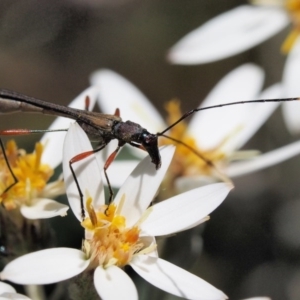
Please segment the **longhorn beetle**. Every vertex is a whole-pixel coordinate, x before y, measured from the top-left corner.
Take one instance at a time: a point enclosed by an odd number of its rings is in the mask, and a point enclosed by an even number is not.
[[[193,109],[182,115],[182,117],[162,131],[155,134],[150,133],[138,124],[131,121],[127,121],[123,122],[117,109],[114,115],[92,112],[85,110],[76,109],[44,101],[12,91],[0,89],[0,113],[30,112],[65,117],[75,120],[90,137],[98,141],[99,146],[93,150],[79,154],[70,160],[69,165],[79,192],[83,219],[85,218],[83,200],[83,195],[77,180],[72,164],[85,158],[103,149],[112,139],[118,139],[118,145],[115,151],[108,158],[104,166],[104,172],[108,185],[110,194],[109,203],[112,201],[113,193],[106,171],[116,156],[118,152],[126,143],[134,147],[147,151],[156,169],[159,169],[161,165],[161,160],[158,147],[158,137],[162,136],[185,146],[195,153],[209,164],[212,165],[212,163],[189,146],[181,141],[170,137],[165,133],[180,122],[196,112],[214,108],[218,108],[240,104],[295,101],[300,99],[300,97],[280,99],[267,99],[232,102],[200,108]],[[0,135],[23,135],[33,133],[45,132],[45,130],[13,129],[7,130],[0,130]],[[18,181],[12,172],[15,185]],[[55,131],[65,131],[68,129],[54,130]],[[0,144],[3,152],[3,146],[1,142]],[[11,186],[6,189],[7,191]],[[86,102],[88,103],[88,97]]]

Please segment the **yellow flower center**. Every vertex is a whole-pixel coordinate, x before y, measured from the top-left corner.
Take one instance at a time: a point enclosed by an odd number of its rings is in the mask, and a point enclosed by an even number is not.
[[[300,1],[298,0],[253,0],[252,3],[256,5],[261,5],[278,6],[282,7],[287,11],[290,16],[291,21],[293,25],[293,27],[283,43],[281,47],[281,51],[285,54],[288,54],[291,50],[295,43],[300,33]]]
[[[282,45],[281,50],[283,53],[287,54],[291,50],[295,43],[300,33],[300,1],[298,0],[286,0],[286,1],[285,5],[286,9],[290,15],[291,20],[293,24],[293,29],[292,29]]]
[[[48,165],[40,163],[43,151],[43,146],[41,143],[37,143],[35,147],[35,152],[28,154],[23,149],[18,149],[15,141],[12,140],[7,143],[5,151],[8,162],[12,170],[18,181],[18,182],[9,189],[5,191],[14,181],[12,176],[7,166],[3,153],[0,154],[0,202],[8,209],[13,209],[23,204],[30,205],[32,200],[38,196],[43,190],[47,182],[53,174],[53,170]]]
[[[167,135],[185,144],[176,143],[176,152],[170,168],[171,168],[171,173],[175,176],[180,176],[207,175],[211,175],[211,171],[215,171],[215,166],[226,159],[226,155],[220,149],[225,141],[216,147],[208,151],[204,151],[198,148],[195,138],[188,134],[188,129],[186,123],[182,121],[171,129],[167,134]],[[167,120],[168,124],[172,124],[179,119],[182,115],[180,108],[180,102],[177,100],[172,100],[167,103],[165,107],[168,113],[168,117]],[[174,141],[167,139],[162,139],[162,144],[174,144]]]
[[[139,237],[140,230],[138,226],[134,226],[130,228],[126,228],[126,220],[124,216],[119,215],[117,207],[114,204],[104,205],[96,212],[92,205],[92,200],[89,196],[86,203],[86,206],[89,217],[84,220],[81,224],[91,236],[87,237],[83,244],[83,250],[95,266],[107,267],[111,265],[122,267],[130,262],[134,254],[138,253],[144,246]],[[124,196],[119,205],[119,209],[124,201]]]

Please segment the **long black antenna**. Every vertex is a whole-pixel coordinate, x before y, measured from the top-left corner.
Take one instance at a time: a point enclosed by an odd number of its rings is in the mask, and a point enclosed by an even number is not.
[[[295,101],[300,100],[299,96],[294,98],[272,99],[271,99],[249,100],[245,101],[232,102],[210,106],[193,109],[189,111],[182,115],[182,117],[180,118],[174,123],[161,132],[157,133],[157,136],[161,136],[180,122],[196,112],[215,108],[219,108],[227,106],[237,105],[242,104],[257,103],[276,102],[284,102]]]
[[[163,134],[161,136],[165,138],[169,139],[176,143],[185,147],[197,156],[202,160],[210,167],[215,170],[216,173],[219,178],[220,179],[225,182],[231,183],[232,182],[229,177],[228,177],[219,170],[218,169],[212,161],[207,158],[202,154],[196,150],[186,143],[182,141],[167,135]]]

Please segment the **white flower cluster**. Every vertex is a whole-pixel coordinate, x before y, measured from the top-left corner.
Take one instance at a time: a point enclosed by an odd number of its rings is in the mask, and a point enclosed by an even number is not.
[[[165,121],[142,92],[126,79],[111,70],[103,69],[94,72],[91,76],[91,87],[85,90],[70,104],[71,108],[84,109],[85,98],[89,97],[89,110],[98,102],[103,113],[110,114],[119,107],[122,119],[136,122],[158,137],[162,167],[156,170],[150,157],[136,144],[131,143],[128,148],[135,159],[114,161],[108,169],[108,175],[111,185],[119,189],[111,203],[105,200],[105,188],[106,182],[104,172],[108,157],[117,147],[113,141],[106,145],[107,152],[94,153],[88,136],[80,126],[80,110],[77,111],[79,124],[62,117],[57,118],[49,129],[69,128],[68,132],[46,133],[40,143],[45,147],[31,156],[20,155],[21,151],[15,151],[13,171],[26,173],[22,182],[26,197],[23,203],[18,197],[18,204],[22,216],[31,220],[45,219],[66,214],[69,207],[50,198],[66,192],[71,210],[84,230],[82,249],[64,248],[52,248],[25,254],[8,263],[0,274],[1,279],[24,285],[41,285],[55,283],[83,274],[91,274],[96,292],[103,299],[138,299],[138,291],[133,281],[124,269],[128,265],[149,283],[171,294],[188,299],[219,300],[228,299],[224,293],[199,277],[159,257],[157,237],[172,235],[193,228],[209,219],[209,215],[223,202],[233,186],[232,179],[275,165],[300,153],[300,140],[266,153],[241,149],[260,128],[281,103],[276,102],[259,105],[251,103],[207,110],[193,114],[191,121],[186,125],[185,120],[172,127],[181,114],[178,102],[172,101],[166,105],[170,122]],[[280,7],[243,5],[212,20],[190,33],[170,49],[167,60],[174,64],[201,64],[223,59],[255,46],[284,28],[290,21],[289,15]],[[286,42],[284,47],[290,50],[281,82],[263,90],[264,72],[260,67],[251,63],[245,64],[233,70],[220,81],[201,104],[200,109],[232,102],[253,99],[272,99],[299,95],[300,43],[297,38]],[[298,133],[300,128],[300,103],[284,103],[283,110],[285,121],[291,132]],[[61,162],[63,166],[63,178],[49,184],[45,178],[39,191],[35,186],[35,181],[40,182],[42,170],[50,168],[52,172]],[[14,291],[13,287],[0,281],[0,299],[30,299]],[[15,194],[6,192],[0,198],[7,208],[17,207],[12,198],[20,192],[19,185],[15,189]],[[173,195],[168,198],[153,204],[161,185]],[[31,161],[38,162],[38,175],[31,177],[21,161],[23,156],[26,167],[31,166]],[[70,169],[70,161],[82,153],[88,154],[77,160]],[[267,296],[250,299],[268,300]],[[168,127],[167,137],[161,134]],[[176,149],[172,144],[177,141]]]

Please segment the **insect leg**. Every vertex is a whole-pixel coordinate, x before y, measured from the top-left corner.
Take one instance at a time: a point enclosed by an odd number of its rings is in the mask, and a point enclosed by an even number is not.
[[[3,192],[2,194],[6,193],[8,190],[18,183],[18,179],[17,178],[13,172],[8,160],[2,140],[0,138],[0,145],[4,158],[6,164],[8,168],[10,173],[12,176],[14,180],[14,182],[7,187]]]
[[[109,198],[108,204],[110,204],[112,202],[114,193],[113,192],[107,173],[107,170],[108,168],[114,160],[121,147],[126,143],[119,141],[118,147],[116,148],[114,152],[112,152],[106,161],[104,167],[104,172],[108,186],[110,195]]]
[[[114,115],[115,116],[120,117],[120,109],[118,108],[116,108]]]
[[[148,151],[142,146],[144,145],[137,144],[133,142],[130,142],[129,144],[134,147],[144,151]]]
[[[90,103],[90,97],[88,96],[86,96],[85,101],[85,110],[88,111],[89,111]]]
[[[76,185],[79,193],[80,198],[81,210],[81,214],[83,221],[85,218],[84,203],[83,198],[83,194],[81,189],[79,183],[72,165],[74,163],[79,161],[90,156],[91,155],[96,153],[102,150],[106,145],[107,144],[105,144],[93,150],[81,153],[72,158],[69,162],[69,166]],[[121,147],[126,143],[120,141],[119,142],[118,146],[114,152],[110,154],[110,155],[106,161],[104,167],[104,172],[108,187],[109,191],[109,198],[108,205],[112,202],[114,194],[107,174],[107,170],[111,164],[114,160]]]
[[[9,129],[5,130],[0,130],[0,136],[10,136],[10,135],[14,136],[32,134],[37,133],[54,132],[63,131],[67,131],[67,129],[43,130],[20,129],[19,129]],[[14,182],[4,190],[2,194],[6,193],[6,192],[16,184],[17,184],[18,180],[13,172],[11,167],[9,163],[6,155],[4,146],[2,141],[0,138],[0,146],[3,153],[4,159],[11,174],[14,180]]]
[[[73,165],[73,163],[83,160],[85,158],[89,157],[89,156],[98,152],[102,150],[106,145],[107,144],[105,144],[93,150],[81,153],[73,157],[69,162],[69,166],[73,177],[79,194],[80,199],[81,211],[82,220],[86,219],[85,218],[84,203],[83,198],[83,194],[81,189],[79,183],[72,165]]]

